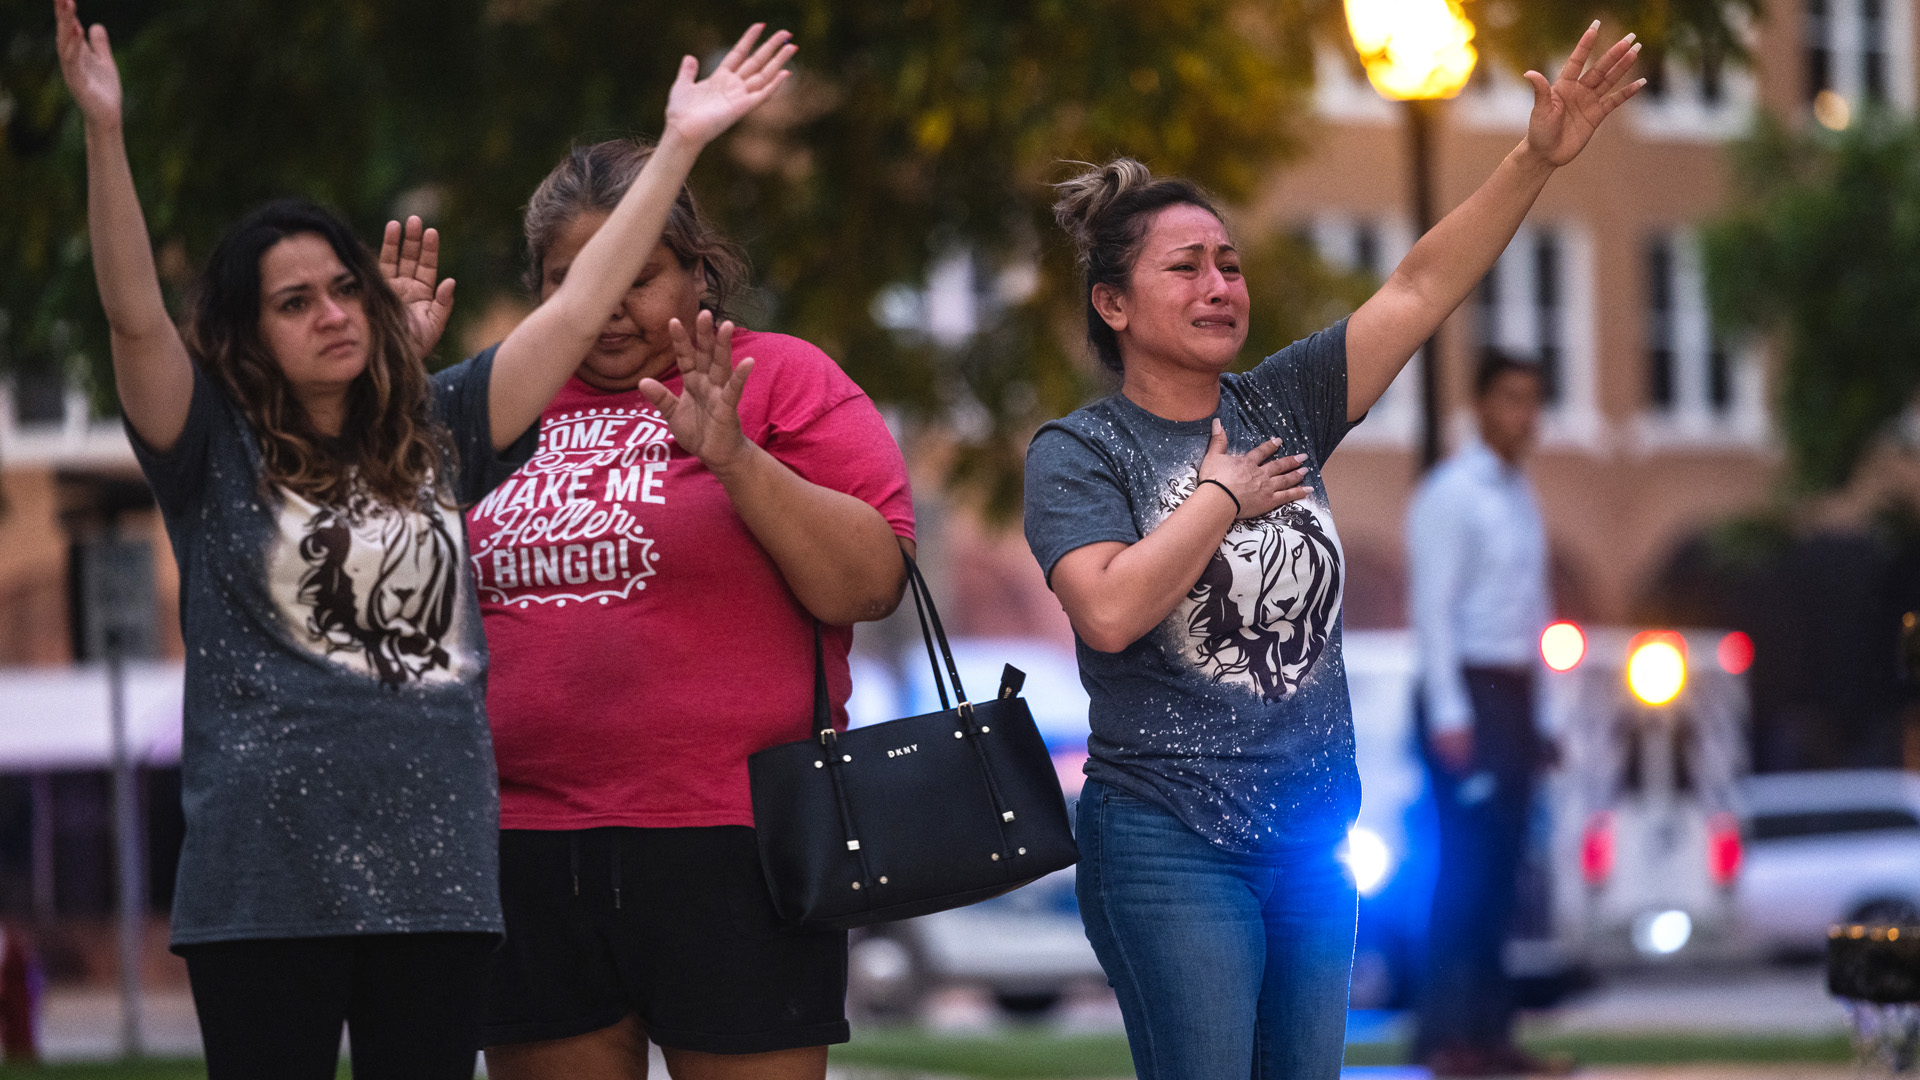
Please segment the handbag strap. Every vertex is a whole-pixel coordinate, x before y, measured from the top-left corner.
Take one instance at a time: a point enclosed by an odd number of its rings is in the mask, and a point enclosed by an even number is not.
[[[825,741],[833,730],[830,703],[825,670],[822,636],[820,622],[816,618],[813,622],[814,679],[813,696],[813,730],[817,737]]]
[[[870,887],[874,877],[867,855],[860,843],[840,770],[847,759],[838,745],[838,734],[832,725],[830,701],[826,683],[823,644],[820,625],[817,619],[813,623],[814,668],[813,723],[822,756],[820,763],[824,765],[834,792],[847,850],[855,854],[861,869],[861,877],[855,888]]]
[[[963,689],[947,636],[926,582],[914,559],[902,547],[901,552],[908,576],[908,580],[942,711],[955,707],[946,690],[949,679],[962,712],[970,717],[972,706]],[[812,736],[825,741],[832,729],[830,704],[826,681],[821,629],[817,618],[813,623],[814,677]],[[944,660],[946,679],[942,679],[942,660]]]
[[[902,547],[901,551],[908,577],[941,704],[942,710],[953,707],[949,702],[945,686],[942,682],[940,660],[944,660],[946,673],[951,682],[954,697],[963,713],[970,715],[972,711],[971,703],[963,689],[947,636],[927,584],[915,561]],[[939,658],[935,654],[935,641],[939,647]]]
[[[951,707],[942,677],[941,660],[953,688],[963,735],[973,750],[990,803],[994,810],[1001,849],[995,858],[1010,859],[1015,853],[1005,828],[1016,816],[1009,808],[979,737],[986,731],[975,721],[973,705],[965,695],[945,630],[924,577],[913,559],[902,546],[901,551],[943,713]],[[839,747],[837,733],[832,726],[820,623],[813,621],[814,670],[813,727],[834,792],[847,849],[858,857],[862,880],[854,886],[871,888],[875,878],[857,832],[839,767],[847,760]]]
[[[908,585],[912,596],[923,637],[942,711],[951,707],[945,684],[942,679],[926,614],[926,609],[921,597],[921,585],[910,570],[908,578]]]
[[[957,711],[964,737],[973,749],[989,800],[995,815],[1001,842],[1000,857],[1011,858],[1014,850],[1004,827],[1015,819],[1015,813],[1007,803],[980,738],[988,730],[976,721],[974,708],[963,689],[947,636],[925,579],[914,560],[902,547],[902,552],[920,619],[936,685],[939,689],[943,712],[950,707],[941,680],[941,666],[934,653],[936,640],[958,703]]]

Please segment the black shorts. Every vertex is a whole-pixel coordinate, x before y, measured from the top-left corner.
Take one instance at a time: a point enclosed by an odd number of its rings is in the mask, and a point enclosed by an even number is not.
[[[751,828],[727,826],[699,828],[603,828],[574,831],[502,830],[501,889],[507,934],[494,966],[484,1038],[488,1046],[572,1037],[608,1027],[633,1012],[659,1046],[713,1053],[754,1053],[846,1042],[850,1035],[845,1013],[847,948],[845,932],[782,929],[772,907]]]

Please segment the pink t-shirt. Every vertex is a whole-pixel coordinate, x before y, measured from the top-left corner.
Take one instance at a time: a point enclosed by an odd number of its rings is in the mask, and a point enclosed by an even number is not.
[[[659,414],[637,391],[603,393],[574,378],[545,410],[538,453],[468,513],[468,536],[491,658],[487,704],[500,776],[502,827],[522,829],[752,825],[747,755],[811,733],[813,622],[737,513],[723,487],[698,459],[678,448]],[[790,336],[740,330],[733,339],[734,359],[757,359],[739,407],[744,434],[808,481],[853,495],[876,507],[900,537],[914,536],[911,497],[902,454],[870,400],[821,350]],[[827,679],[836,724],[844,727],[851,628],[823,627]],[[679,393],[678,372],[664,383]]]

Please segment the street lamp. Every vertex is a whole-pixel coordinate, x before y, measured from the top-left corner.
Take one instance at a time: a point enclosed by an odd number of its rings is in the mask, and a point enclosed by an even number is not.
[[[1478,57],[1472,43],[1474,28],[1455,0],[1344,0],[1349,32],[1373,86],[1384,98],[1405,102],[1411,153],[1413,209],[1417,233],[1423,235],[1434,223],[1432,164],[1432,102],[1456,96],[1467,83]],[[1421,372],[1422,429],[1421,466],[1423,471],[1438,461],[1440,440],[1438,387],[1439,335],[1437,331],[1424,345]]]

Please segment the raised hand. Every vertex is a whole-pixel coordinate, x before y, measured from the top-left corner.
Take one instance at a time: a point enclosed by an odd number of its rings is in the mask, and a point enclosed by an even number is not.
[[[1598,35],[1600,24],[1597,20],[1585,32],[1556,79],[1550,84],[1543,74],[1530,70],[1524,74],[1534,90],[1535,103],[1528,123],[1527,146],[1557,167],[1568,163],[1581,152],[1606,116],[1645,86],[1645,78],[1619,85],[1641,50],[1630,33],[1605,52],[1589,69],[1586,65]]]
[[[683,58],[677,78],[671,88],[666,113],[666,127],[701,145],[708,143],[765,100],[792,74],[783,67],[796,50],[787,31],[777,31],[755,49],[755,42],[766,26],[757,22],[744,33],[709,77],[696,81],[699,63],[690,55]]]
[[[1239,503],[1238,519],[1261,517],[1282,505],[1305,498],[1312,492],[1305,484],[1305,455],[1273,457],[1280,444],[1279,438],[1267,440],[1244,454],[1229,454],[1223,425],[1215,419],[1208,449],[1199,469],[1198,481],[1213,481],[1224,485]]]
[[[63,77],[89,125],[117,127],[122,119],[122,93],[120,79],[111,52],[105,27],[96,24],[87,32],[78,20],[75,0],[55,0],[54,8],[58,57]]]
[[[712,471],[721,472],[736,461],[749,447],[740,427],[738,407],[746,381],[755,363],[752,358],[743,359],[737,366],[732,363],[730,345],[735,326],[728,320],[715,329],[712,313],[703,309],[698,315],[691,335],[678,319],[669,320],[669,328],[682,378],[682,394],[675,395],[656,379],[643,379],[638,388],[663,416],[678,446],[702,460]]]
[[[439,236],[436,229],[424,227],[420,216],[410,216],[403,227],[399,221],[388,221],[378,259],[381,275],[401,301],[406,312],[411,352],[415,359],[423,359],[431,353],[445,329],[453,305],[454,279],[437,280]]]

